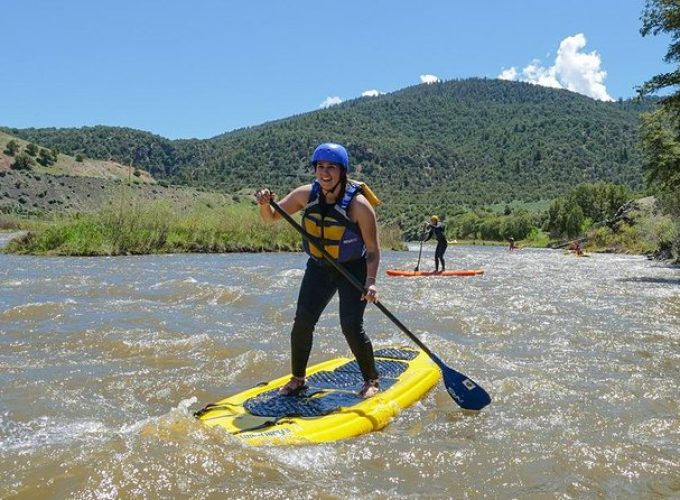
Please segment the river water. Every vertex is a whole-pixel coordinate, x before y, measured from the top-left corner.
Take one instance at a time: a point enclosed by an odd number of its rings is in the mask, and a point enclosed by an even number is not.
[[[288,335],[305,258],[300,254],[167,255],[108,258],[43,258],[0,255],[0,498],[381,498],[680,498],[680,271],[635,256],[607,255],[577,258],[559,251],[525,249],[511,253],[500,247],[449,246],[448,268],[485,268],[483,278],[379,278],[381,301],[450,366],[477,380],[493,397],[493,403],[477,415],[461,411],[440,383],[423,401],[404,411],[384,430],[349,440],[315,446],[254,448],[194,420],[192,412],[211,402],[288,372]],[[338,327],[337,301],[332,302],[318,327],[311,363],[349,353]],[[376,347],[410,343],[377,308],[368,306],[366,327]],[[408,252],[384,252],[382,268],[413,269],[418,253],[415,246]],[[432,268],[432,248],[426,247],[420,269]]]

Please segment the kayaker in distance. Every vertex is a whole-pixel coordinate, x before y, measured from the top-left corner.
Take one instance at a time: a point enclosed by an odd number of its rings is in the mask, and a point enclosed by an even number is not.
[[[430,223],[426,223],[426,229],[427,233],[424,241],[428,241],[434,234],[437,240],[437,245],[435,251],[435,272],[439,272],[439,264],[441,261],[441,272],[445,271],[445,265],[444,254],[446,251],[448,244],[445,234],[445,225],[439,221],[439,217],[436,215],[432,215]]]
[[[280,389],[281,394],[292,395],[306,389],[306,369],[312,346],[314,330],[321,314],[337,291],[339,296],[339,309],[341,329],[360,368],[364,381],[359,396],[367,399],[380,391],[372,344],[364,329],[363,320],[366,304],[377,300],[376,280],[380,259],[379,241],[376,216],[372,204],[380,203],[367,186],[350,180],[347,175],[350,170],[349,154],[343,146],[333,143],[325,143],[318,146],[313,153],[311,161],[316,179],[313,183],[300,186],[284,197],[279,204],[286,213],[293,214],[303,209],[303,226],[306,231],[324,242],[325,250],[365,286],[366,295],[359,291],[323,258],[323,254],[312,245],[303,240],[304,249],[310,256],[300,288],[296,312],[291,334],[291,354],[292,376],[289,382]],[[281,218],[269,203],[276,195],[264,187],[255,193],[262,219],[266,222],[273,222]]]
[[[584,253],[581,246],[579,241],[575,239],[572,243],[572,251],[576,254],[574,255],[580,256],[584,254]]]

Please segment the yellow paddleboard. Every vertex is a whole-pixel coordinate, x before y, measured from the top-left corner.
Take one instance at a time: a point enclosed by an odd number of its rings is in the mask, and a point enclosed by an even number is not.
[[[375,350],[376,364],[380,377],[381,391],[373,398],[362,399],[357,396],[363,381],[357,362],[348,358],[333,359],[306,369],[308,389],[297,395],[281,396],[277,390],[289,380],[290,375],[260,384],[255,387],[207,406],[194,415],[210,427],[220,427],[251,445],[296,445],[328,442],[357,436],[383,428],[403,409],[421,399],[441,378],[440,370],[423,351],[409,347],[395,347]]]

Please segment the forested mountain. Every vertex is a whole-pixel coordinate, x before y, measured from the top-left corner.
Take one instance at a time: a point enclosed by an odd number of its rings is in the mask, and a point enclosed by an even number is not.
[[[572,92],[517,82],[481,79],[469,79],[414,86],[389,94],[352,100],[330,108],[304,114],[202,140],[171,140],[133,129],[100,126],[75,129],[3,129],[11,134],[72,155],[79,153],[91,158],[111,159],[148,170],[152,175],[175,182],[231,192],[267,185],[281,192],[310,179],[309,158],[314,147],[324,141],[338,141],[348,146],[355,171],[354,177],[368,182],[385,202],[386,213],[392,216],[428,208],[452,212],[454,207],[552,199],[581,183],[600,181],[623,184],[637,190],[643,186],[639,145],[639,113],[652,107],[652,101],[600,102]]]

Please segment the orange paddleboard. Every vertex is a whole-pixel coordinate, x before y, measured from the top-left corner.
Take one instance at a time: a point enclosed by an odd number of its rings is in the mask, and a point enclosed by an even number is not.
[[[453,277],[454,276],[473,276],[484,275],[484,269],[460,270],[449,270],[441,272],[427,271],[419,271],[401,270],[389,269],[385,271],[388,276],[401,277],[433,276]]]

